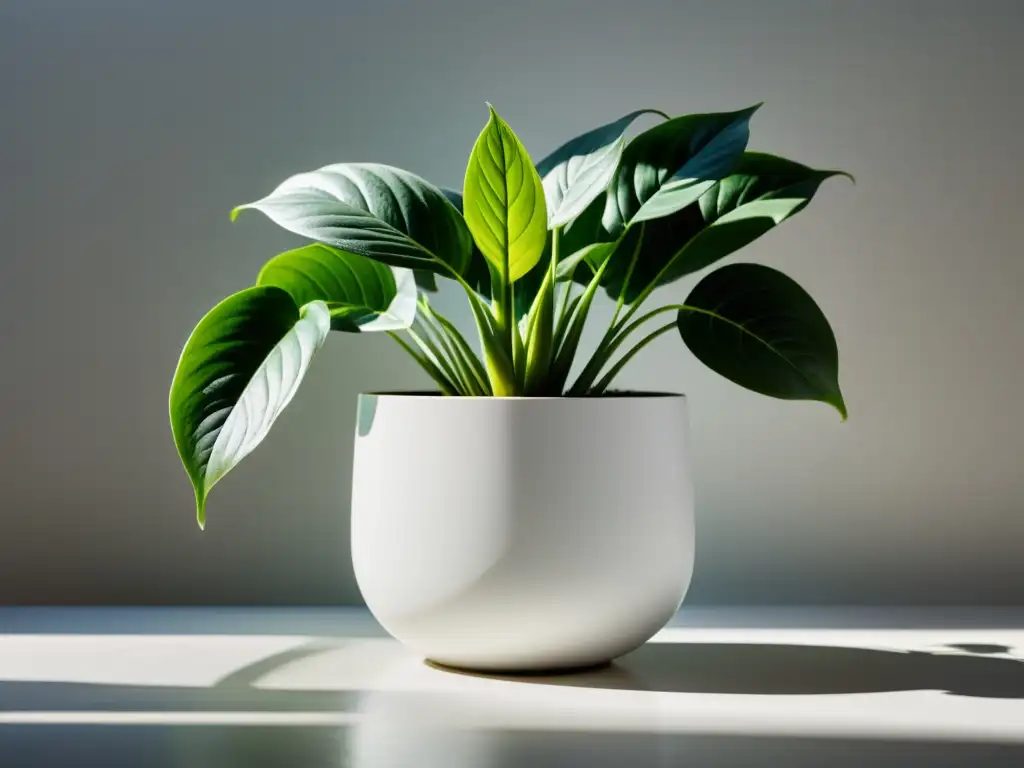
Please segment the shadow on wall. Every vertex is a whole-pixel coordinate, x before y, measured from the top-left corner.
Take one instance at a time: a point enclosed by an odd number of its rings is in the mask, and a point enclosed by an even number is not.
[[[940,690],[954,695],[1000,699],[1024,698],[1024,662],[1001,655],[1010,652],[1008,647],[996,645],[950,644],[948,653],[908,652],[849,647],[729,643],[650,643],[605,668],[580,673],[549,676],[491,675],[480,676],[538,684],[630,690],[714,694],[781,695],[814,695],[927,690]]]

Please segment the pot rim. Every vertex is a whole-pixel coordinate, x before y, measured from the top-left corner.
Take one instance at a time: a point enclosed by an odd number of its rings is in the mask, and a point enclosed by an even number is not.
[[[507,396],[503,397],[482,395],[447,395],[435,390],[387,390],[360,392],[358,397],[373,397],[391,399],[415,399],[445,401],[482,401],[501,402],[588,401],[593,402],[635,400],[685,400],[687,396],[682,393],[659,391],[633,390],[622,390],[609,392],[598,396]]]

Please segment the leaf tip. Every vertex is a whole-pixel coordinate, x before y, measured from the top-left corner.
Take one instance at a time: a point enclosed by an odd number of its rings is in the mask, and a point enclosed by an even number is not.
[[[845,402],[841,396],[839,396],[837,401],[830,403],[837,411],[841,417],[841,423],[845,423],[848,419],[848,411]]]
[[[233,222],[235,221],[240,213],[248,207],[247,205],[241,205],[237,206],[230,211],[230,221]]]
[[[836,177],[844,177],[849,180],[852,184],[856,185],[856,180],[853,175],[845,171],[834,169],[830,170],[824,170],[817,172],[821,182]]]
[[[201,531],[205,530],[206,519],[205,504],[205,499],[201,493],[197,489],[196,496],[196,517],[198,526]]]

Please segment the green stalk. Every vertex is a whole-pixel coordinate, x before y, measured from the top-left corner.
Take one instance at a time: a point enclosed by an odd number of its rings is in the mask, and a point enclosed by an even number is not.
[[[514,370],[510,356],[511,349],[506,353],[499,337],[499,328],[495,327],[497,308],[492,312],[474,290],[458,272],[442,262],[449,273],[463,288],[467,296],[477,327],[486,364],[487,376],[490,382],[490,389],[497,396],[501,396],[515,394],[515,381]]]
[[[508,242],[506,238],[504,268],[496,275],[492,273],[492,309],[498,332],[504,347],[510,359],[515,363],[515,353],[516,347],[515,340],[517,333],[512,284],[509,280]]]
[[[496,326],[496,322],[487,311],[479,308],[475,305],[471,304],[477,323],[488,376],[491,383],[491,389],[495,396],[511,396],[516,394],[514,366],[511,358],[501,342],[500,332]]]
[[[442,347],[455,371],[460,382],[467,393],[474,394],[479,394],[479,383],[471,371],[452,335],[441,323],[437,314],[430,305],[425,296],[421,296],[418,303],[420,318],[423,318],[433,337]],[[454,335],[458,335],[457,330]]]
[[[420,320],[424,336],[420,336],[413,328],[405,329],[424,355],[439,367],[453,385],[458,394],[463,394],[463,385],[451,362],[441,350],[433,339],[429,327]]]
[[[553,390],[561,391],[568,377],[580,340],[593,299],[600,286],[600,282],[611,259],[607,258],[601,265],[590,282],[575,309],[554,363],[551,370],[551,385]]]
[[[558,328],[564,328],[567,321],[568,314],[572,311],[570,305],[573,299],[572,295],[572,291],[574,271],[566,282],[566,285],[560,305],[559,315],[556,324],[556,339],[558,336]]]
[[[388,335],[398,343],[422,368],[438,385],[444,395],[453,396],[457,394],[454,386],[437,367],[424,356],[415,350],[403,340],[393,331],[387,331]]]
[[[582,294],[571,297],[567,296],[563,309],[554,333],[552,356],[557,357],[563,343],[568,327],[569,320],[582,298]]]
[[[487,366],[495,396],[515,396],[519,394],[520,388],[517,365],[517,343],[518,331],[516,327],[512,285],[509,281],[508,247],[506,242],[504,270],[499,274],[492,270],[492,298],[491,313],[494,322],[490,329],[492,338],[486,338],[481,328],[481,332]]]
[[[598,347],[580,375],[569,391],[573,396],[582,395],[591,385],[602,369],[628,337],[632,333],[646,322],[656,316],[665,312],[683,310],[692,308],[682,304],[664,306],[647,313],[631,323],[611,338],[608,336],[615,333],[615,327],[610,328],[610,332]]]
[[[644,288],[634,300],[619,323],[619,327],[622,327],[634,314],[659,285],[662,279],[674,265],[676,260],[690,242],[688,241],[683,247],[677,250],[673,257],[669,259],[650,282]]]
[[[559,254],[561,228],[557,227],[552,232],[551,260],[548,272],[530,311],[530,318],[526,359],[526,376],[523,390],[528,394],[539,393],[545,384],[552,362],[552,347],[554,328],[555,277]]]
[[[440,326],[426,301],[421,300],[421,315],[427,319],[425,325],[432,336],[432,340],[439,344],[447,359],[448,364],[453,374],[453,379],[460,385],[462,395],[477,395],[482,394],[475,379],[447,334]]]
[[[643,238],[645,222],[641,222],[638,236],[632,251],[624,280],[618,296],[615,309],[608,328],[596,348],[591,358],[585,366],[576,382],[570,390],[570,394],[577,395],[588,388],[612,354],[613,350],[609,348],[618,329],[617,321],[625,303],[625,297],[638,260],[639,253]],[[626,237],[629,227],[620,236],[620,240]],[[605,260],[610,261],[615,251]]]
[[[634,357],[645,347],[663,334],[676,328],[676,323],[672,322],[661,327],[643,338],[638,344],[625,354],[589,392],[590,395],[602,395],[615,377],[630,360]]]
[[[512,311],[509,315],[511,327],[512,358],[516,384],[516,395],[520,394],[524,389],[526,374],[526,350],[523,337],[519,329],[519,324],[515,316],[514,284],[510,289],[510,295]]]
[[[482,394],[491,395],[490,383],[485,369],[479,358],[466,340],[454,325],[445,317],[431,307],[430,311],[441,327],[446,332],[458,351],[464,363],[468,367]]]
[[[625,297],[638,260],[640,249],[643,239],[645,226],[645,222],[641,222],[638,237],[632,253],[623,284],[618,297],[616,306],[610,324],[610,330],[614,327],[625,302]]]

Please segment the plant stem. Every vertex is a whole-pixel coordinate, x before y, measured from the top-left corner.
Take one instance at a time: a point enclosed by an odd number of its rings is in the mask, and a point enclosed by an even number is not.
[[[466,394],[483,394],[487,387],[476,374],[475,370],[465,356],[459,342],[465,343],[460,334],[449,322],[447,327],[441,322],[441,318],[433,309],[425,297],[421,297],[418,303],[420,308],[420,315],[428,321],[428,327],[447,355],[456,376]]]
[[[547,387],[548,376],[552,361],[554,326],[555,294],[555,279],[560,250],[561,227],[555,227],[551,234],[551,257],[547,272],[530,309],[529,326],[527,337],[526,372],[524,391],[527,395],[544,394]]]
[[[663,278],[674,265],[677,257],[685,249],[685,245],[680,249],[665,264],[648,284],[638,295],[634,300],[620,321],[620,328],[631,318],[644,302],[658,286]]]
[[[624,280],[618,296],[615,309],[608,328],[597,346],[591,358],[585,366],[576,382],[570,390],[570,395],[577,395],[591,384],[600,371],[611,352],[606,351],[618,329],[617,320],[624,306],[626,293],[638,260],[639,252],[643,238],[645,222],[641,222],[637,239],[632,251]],[[606,264],[610,262],[621,243],[631,230],[627,227],[620,235],[615,247],[605,260]]]
[[[526,350],[523,337],[520,331],[515,309],[515,295],[514,286],[510,284],[509,289],[510,304],[507,317],[511,330],[511,336],[513,368],[515,374],[516,390],[515,394],[521,393],[524,387],[526,375]]]
[[[676,328],[676,323],[672,322],[665,325],[643,338],[638,344],[626,353],[590,391],[590,395],[599,395],[603,393],[616,376],[629,361],[645,347],[661,335]]]
[[[637,263],[641,245],[643,240],[645,226],[645,222],[641,222],[637,240],[632,252],[626,274],[621,288],[619,294],[614,312],[610,324],[610,331],[614,328],[620,313],[625,303],[625,297],[627,293],[631,279]]]
[[[553,357],[557,357],[568,328],[568,323],[572,316],[573,312],[578,305],[582,298],[582,294],[572,297],[567,294],[566,299],[563,305],[562,312],[554,333],[552,353]]]
[[[393,331],[387,331],[388,335],[398,343],[423,369],[438,385],[443,394],[451,396],[457,394],[454,387],[437,367],[424,356],[415,350],[403,340]]]
[[[465,395],[482,394],[475,379],[450,338],[433,316],[428,305],[424,302],[422,314],[431,322],[426,324],[435,342],[440,345],[441,351],[445,354],[448,367],[451,371],[453,380],[458,383],[461,389],[460,393]]]
[[[692,310],[696,309],[683,304],[675,304],[661,307],[642,316],[628,325],[623,329],[612,326],[570,390],[570,394],[580,395],[587,390],[617,350],[632,333],[650,319],[669,311]],[[622,323],[628,319],[624,317]]]
[[[421,318],[417,318],[425,336],[421,336],[411,327],[406,329],[407,333],[420,348],[421,352],[442,371],[453,385],[457,393],[461,394],[460,390],[462,383],[454,366],[438,346],[433,338],[432,329]]]
[[[487,395],[491,394],[490,383],[485,369],[479,358],[466,340],[453,324],[445,317],[431,307],[430,311],[440,325],[447,333],[460,353],[462,358],[469,368],[483,394]]]
[[[601,280],[611,259],[604,261],[595,273],[592,279],[577,305],[574,311],[561,346],[552,366],[551,381],[554,389],[561,391],[569,374],[572,364],[593,299],[600,285]]]
[[[557,321],[556,328],[564,326],[567,316],[572,298],[572,292],[573,282],[572,275],[566,282],[566,286],[564,290]],[[558,335],[556,329],[556,337]]]
[[[479,334],[491,391],[498,396],[515,394],[515,378],[510,349],[506,350],[502,343],[500,326],[495,327],[498,310],[496,306],[488,307],[461,275],[446,263],[440,262],[450,275],[462,286],[467,296]]]

